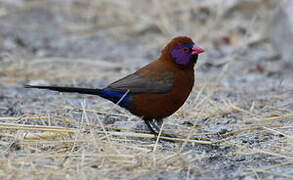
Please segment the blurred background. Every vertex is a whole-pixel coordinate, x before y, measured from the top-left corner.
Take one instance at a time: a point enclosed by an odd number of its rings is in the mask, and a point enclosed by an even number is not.
[[[1,104],[3,110],[8,104],[18,104],[16,97],[27,99],[27,91],[21,87],[25,84],[30,83],[34,84],[69,85],[88,87],[103,87],[109,83],[133,71],[155,59],[160,55],[160,51],[172,37],[180,35],[190,36],[198,45],[206,49],[206,53],[201,55],[197,67],[197,87],[208,86],[225,88],[232,92],[281,89],[289,89],[293,87],[291,52],[293,27],[292,22],[293,16],[290,12],[290,1],[268,0],[220,0],[198,1],[188,0],[181,2],[174,0],[161,1],[157,0],[142,0],[138,2],[133,0],[122,1],[116,0],[96,0],[92,1],[70,0],[59,1],[51,0],[0,0],[0,74]],[[5,110],[0,111],[0,115],[21,114],[19,110]],[[35,90],[29,90],[29,96],[36,92]]]
[[[243,132],[241,136],[236,133],[234,138],[215,152],[213,148],[200,146],[189,146],[185,147],[197,161],[188,163],[193,171],[182,165],[189,160],[176,159],[173,165],[179,174],[168,174],[176,179],[187,176],[180,174],[202,175],[206,173],[224,179],[245,177],[247,173],[242,167],[253,168],[250,178],[269,177],[261,173],[254,177],[255,167],[272,166],[280,162],[292,164],[292,130],[289,128],[277,129],[284,134],[291,134],[291,141],[275,136],[276,132],[258,131],[252,127],[266,118],[281,117],[289,112],[292,120],[293,102],[293,35],[293,1],[269,0],[116,0],[0,0],[0,117],[0,121],[5,123],[13,121],[4,118],[9,117],[40,116],[59,117],[98,124],[98,120],[112,127],[145,129],[142,121],[120,108],[99,98],[74,94],[63,94],[41,90],[24,89],[22,85],[29,84],[73,86],[96,88],[100,88],[134,71],[159,57],[161,49],[175,36],[182,35],[191,37],[198,46],[203,48],[207,51],[200,55],[196,69],[196,84],[190,97],[184,106],[166,121],[166,126],[178,130],[193,127],[198,136],[205,136],[214,140],[218,138],[218,134],[232,131]],[[34,121],[28,118],[23,122],[16,121],[15,123],[51,125],[80,128],[80,125],[52,120]],[[153,169],[140,165],[143,172],[166,171],[165,163],[160,164]],[[120,172],[121,163],[111,161],[109,166],[116,172]],[[251,148],[259,148],[263,151],[273,151],[259,157]],[[172,148],[163,147],[157,156],[164,157],[167,151],[177,151]],[[86,154],[100,148],[100,146],[90,148],[80,145]],[[282,176],[283,172],[288,173],[288,166],[280,171],[273,171],[275,175],[270,177]],[[293,127],[290,121],[280,121],[279,126]],[[129,149],[122,151],[134,157],[139,163],[140,159]],[[30,152],[31,145],[24,146],[23,152]],[[280,156],[271,156],[278,151],[282,149]],[[136,139],[130,147],[141,142]],[[103,171],[111,178],[111,171]],[[13,142],[13,138],[0,145]],[[123,175],[131,172],[124,169]],[[3,146],[4,150],[9,149],[8,145]],[[280,160],[281,156],[291,156]],[[100,162],[99,158],[92,158],[96,161]],[[46,165],[44,174],[48,173]],[[205,171],[199,171],[203,166]],[[290,173],[285,176],[293,177]],[[54,153],[57,146],[53,146]],[[146,151],[139,151],[140,155]],[[82,140],[87,139],[87,134]],[[272,128],[277,126],[265,126]],[[15,136],[13,131],[11,137]],[[244,155],[244,151],[249,155]]]

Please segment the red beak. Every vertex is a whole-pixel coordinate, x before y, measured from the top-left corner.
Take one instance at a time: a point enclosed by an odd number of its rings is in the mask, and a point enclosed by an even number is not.
[[[192,54],[199,54],[205,52],[205,50],[195,45],[192,47]]]

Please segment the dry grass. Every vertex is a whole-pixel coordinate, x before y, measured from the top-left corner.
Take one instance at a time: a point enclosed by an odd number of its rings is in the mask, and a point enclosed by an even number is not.
[[[215,119],[224,115],[235,113],[244,120],[236,124],[237,130],[222,132],[201,132],[199,127],[191,127],[177,126],[173,129],[165,129],[168,133],[177,134],[185,134],[176,139],[159,137],[161,140],[172,139],[178,143],[168,143],[164,141],[147,141],[153,136],[141,130],[125,128],[118,128],[89,123],[82,120],[78,121],[49,116],[11,117],[0,117],[1,145],[3,150],[1,162],[1,175],[11,174],[9,178],[51,178],[66,177],[75,179],[96,177],[111,178],[130,178],[135,179],[139,177],[148,176],[162,172],[173,172],[182,173],[183,176],[191,178],[206,173],[198,164],[199,161],[204,161],[209,158],[207,154],[194,154],[191,147],[195,147],[201,145],[230,147],[237,146],[236,151],[228,156],[255,155],[268,155],[271,161],[280,161],[271,166],[266,165],[256,168],[247,168],[245,175],[249,175],[260,172],[277,175],[283,177],[292,177],[292,174],[279,173],[277,168],[284,167],[288,168],[293,165],[292,142],[292,127],[290,122],[293,118],[293,113],[265,112],[280,116],[266,117],[259,114],[255,115],[248,110],[233,105],[217,106],[210,106],[210,111],[206,112],[206,102],[196,106],[201,113],[194,112],[199,116]],[[260,147],[251,147],[242,141],[238,141],[244,137],[258,137]],[[184,109],[177,113],[177,117],[184,111],[193,112],[191,107],[195,107],[195,104],[188,104]],[[93,110],[83,109],[83,117],[89,116],[90,113],[100,113]],[[267,137],[267,133],[273,133],[277,138],[272,139]],[[205,101],[213,102],[208,96]],[[60,123],[62,121],[63,126],[55,126]],[[48,123],[52,125],[40,125]],[[185,118],[194,117],[189,115]],[[260,118],[257,122],[256,117]]]
[[[43,8],[45,2],[47,10],[61,17],[57,21],[62,30],[78,40],[87,37],[94,37],[97,31],[115,42],[126,42],[134,37],[142,42],[144,50],[149,51],[161,48],[170,37],[181,34],[191,36],[210,50],[220,49],[223,43],[233,49],[229,55],[219,57],[214,65],[223,67],[217,75],[200,72],[197,85],[187,103],[164,123],[164,130],[156,140],[149,132],[131,125],[124,127],[105,124],[107,117],[115,117],[117,121],[136,125],[144,123],[126,112],[120,112],[119,108],[108,103],[95,103],[77,105],[68,103],[64,99],[74,100],[81,96],[75,95],[54,95],[55,101],[48,101],[54,97],[37,94],[33,95],[36,100],[32,103],[20,102],[22,114],[0,118],[0,179],[88,179],[132,179],[158,177],[180,179],[187,179],[225,177],[225,172],[220,172],[218,167],[232,162],[240,169],[238,177],[252,177],[256,179],[267,177],[292,178],[293,154],[292,109],[277,103],[281,100],[292,97],[292,90],[266,91],[242,91],[225,87],[221,82],[230,69],[251,46],[266,39],[264,30],[271,8],[276,1],[271,1],[263,6],[255,13],[246,13],[252,9],[244,5],[230,6],[222,1],[186,1],[182,3],[174,0],[166,1],[139,1],[97,0],[93,1],[78,1],[72,3],[49,1],[28,1],[19,9],[29,10],[35,8]],[[71,83],[80,80],[89,84],[98,78],[110,81],[128,73],[130,62],[107,61],[103,59],[51,57],[45,58],[24,58],[17,53],[6,55],[0,66],[0,81],[8,87],[18,87],[28,80],[34,81],[65,82]],[[46,27],[14,24],[15,26],[47,31]],[[9,10],[0,9],[0,16],[10,14]],[[178,138],[166,138],[163,134],[176,134]],[[246,27],[247,33],[241,34],[240,29]],[[227,97],[227,93],[237,94],[232,98]],[[261,1],[252,1],[258,8]],[[239,11],[238,16],[228,15]],[[212,161],[214,157],[220,157],[218,161]],[[202,58],[209,61],[210,55]],[[174,144],[164,140],[174,140]],[[117,69],[127,69],[118,72]],[[186,126],[185,121],[191,123]]]

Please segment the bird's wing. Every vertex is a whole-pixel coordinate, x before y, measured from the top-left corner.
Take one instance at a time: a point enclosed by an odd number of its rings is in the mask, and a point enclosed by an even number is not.
[[[168,71],[163,68],[158,67],[152,68],[148,68],[146,67],[142,69],[121,79],[109,85],[106,89],[108,89],[120,91],[125,91],[123,92],[129,91],[129,93],[164,93],[168,92],[172,89],[174,80],[174,72],[172,72]]]

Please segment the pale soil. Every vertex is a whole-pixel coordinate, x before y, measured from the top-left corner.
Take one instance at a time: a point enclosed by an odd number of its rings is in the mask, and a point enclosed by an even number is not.
[[[231,6],[198,1],[196,5],[190,6],[191,2],[185,3],[149,1],[82,1],[26,1],[0,1],[0,168],[0,179],[84,179],[243,179],[293,179],[292,157],[293,137],[292,125],[293,107],[293,77],[292,64],[283,62],[272,47],[265,33],[274,5],[274,1],[262,4],[260,13],[254,13],[256,9],[242,5]],[[76,86],[97,88],[102,87],[150,62],[158,56],[163,45],[172,37],[179,34],[191,36],[198,44],[206,49],[206,53],[199,57],[196,76],[196,84],[190,97],[184,106],[177,112],[165,120],[164,127],[168,133],[187,135],[189,140],[196,136],[202,142],[158,142],[141,132],[135,132],[134,129],[145,130],[145,126],[141,120],[115,105],[97,97],[74,94],[64,94],[40,90],[24,89],[23,85],[27,83]],[[260,6],[259,2],[251,0],[252,6]],[[108,128],[106,137],[103,133],[104,127]],[[141,11],[146,7],[150,8],[150,12]]]

